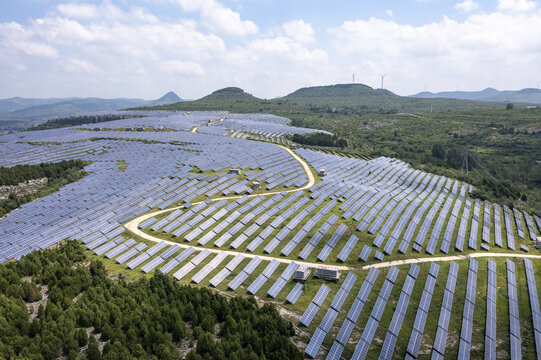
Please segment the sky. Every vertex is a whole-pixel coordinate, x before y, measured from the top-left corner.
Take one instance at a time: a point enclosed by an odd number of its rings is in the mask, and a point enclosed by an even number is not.
[[[283,96],[301,87],[347,83],[361,83],[377,88],[381,86],[381,75],[385,74],[383,87],[400,95],[408,95],[423,91],[481,90],[488,87],[506,90],[538,87],[541,80],[541,4],[530,0],[384,0],[376,1],[342,0],[0,0],[0,98],[20,97],[121,97],[155,99],[172,90],[184,99],[197,99],[223,87],[236,86],[262,99]]]

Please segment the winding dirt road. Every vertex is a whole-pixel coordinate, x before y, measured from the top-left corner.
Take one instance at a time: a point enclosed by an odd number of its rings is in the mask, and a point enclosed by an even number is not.
[[[534,255],[518,253],[475,252],[470,254],[439,257],[412,258],[382,262],[366,265],[349,266],[343,265],[332,265],[341,271],[362,270],[366,270],[373,267],[378,268],[383,268],[416,263],[417,264],[428,262],[442,262],[484,257],[509,257],[522,258],[541,259],[541,255]],[[268,261],[276,260],[280,262],[289,264],[292,260],[285,258],[261,255],[230,250],[225,250],[217,248],[209,248],[180,243],[164,240],[141,231],[137,226],[142,222],[154,216],[185,207],[179,205],[178,207],[170,208],[149,213],[136,218],[130,221],[124,225],[126,229],[136,235],[148,240],[155,242],[164,242],[171,245],[177,245],[183,248],[192,247],[199,251],[207,250],[213,253],[219,253],[224,252],[231,256],[235,256],[240,253],[248,258],[258,257]],[[285,191],[288,193],[306,190],[315,184],[315,178],[307,163],[290,149],[278,144],[272,144],[283,149],[299,162],[305,171],[309,182],[304,187]],[[324,264],[293,260],[300,265],[306,265],[310,267],[318,267]],[[222,197],[210,199],[213,201],[228,200],[239,199],[242,195],[237,196]],[[250,195],[247,197],[253,197],[265,195],[275,195],[280,193],[280,191],[276,191]],[[199,127],[195,127],[191,131],[196,133]],[[203,126],[223,120],[223,119],[214,122],[210,122]],[[191,205],[196,205],[201,202],[196,202]]]

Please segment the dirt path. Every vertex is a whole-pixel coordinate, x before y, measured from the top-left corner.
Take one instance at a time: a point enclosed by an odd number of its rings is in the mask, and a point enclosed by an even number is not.
[[[154,216],[185,207],[179,206],[146,214],[129,221],[125,226],[127,230],[145,239],[155,242],[164,242],[170,245],[177,245],[183,248],[192,247],[199,251],[207,250],[213,253],[219,253],[224,252],[231,256],[235,256],[241,254],[248,258],[253,258],[257,256],[262,259],[269,261],[276,260],[280,262],[289,264],[292,261],[300,265],[306,265],[310,267],[319,267],[324,263],[316,263],[299,261],[278,257],[259,255],[230,250],[225,250],[217,248],[209,248],[179,243],[161,239],[141,231],[137,226],[142,222]],[[503,253],[477,252],[472,254],[440,257],[412,258],[407,259],[382,262],[363,266],[362,265],[354,266],[339,265],[335,266],[338,270],[344,271],[359,270],[366,270],[373,267],[378,268],[383,268],[416,263],[453,261],[471,258],[486,257],[512,257],[541,259],[541,255],[533,255],[517,253]],[[295,153],[285,146],[273,144],[280,147],[286,151],[299,162],[305,171],[309,181],[306,185],[298,189],[287,190],[286,193],[301,191],[309,188],[314,185],[315,179],[308,164]],[[240,199],[243,195],[238,196],[221,197],[210,199],[213,201]],[[275,195],[281,193],[278,191],[258,194],[250,195],[247,197],[253,197],[267,195]],[[191,132],[197,132],[199,127],[194,127]],[[209,123],[203,126],[224,120],[220,119],[217,121]],[[202,202],[196,202],[191,205],[196,205]]]

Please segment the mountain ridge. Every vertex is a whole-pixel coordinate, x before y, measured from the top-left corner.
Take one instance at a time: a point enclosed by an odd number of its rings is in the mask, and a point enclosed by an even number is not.
[[[498,90],[490,87],[479,91],[447,91],[434,93],[430,92],[421,92],[407,97],[413,98],[441,98],[467,100],[485,101],[492,102],[519,102],[526,103],[541,104],[541,89],[530,88],[526,88],[519,90]]]
[[[166,105],[185,101],[172,91],[170,91],[161,97],[155,100],[147,100],[135,98],[120,98],[108,99],[96,97],[92,97],[80,98],[76,97],[60,98],[50,98],[46,99],[14,97],[0,100],[0,121],[14,121],[34,123],[55,117],[73,115],[78,113],[104,111],[112,111],[130,107]]]

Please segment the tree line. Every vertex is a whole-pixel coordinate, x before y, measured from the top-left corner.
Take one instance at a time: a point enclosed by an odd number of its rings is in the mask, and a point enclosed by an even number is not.
[[[259,307],[253,297],[236,297],[229,299],[208,289],[181,285],[171,277],[157,272],[152,278],[145,278],[129,283],[121,276],[113,281],[101,261],[89,261],[81,244],[68,240],[59,247],[29,254],[19,261],[0,265],[0,353],[7,358],[42,359],[55,359],[63,355],[70,359],[181,359],[180,347],[187,351],[185,358],[192,360],[221,359],[302,359],[302,354],[288,339],[295,334],[292,323],[282,318],[274,306],[269,304]],[[48,286],[48,302],[40,305],[35,318],[30,319],[27,303],[40,300],[43,287]]]
[[[37,190],[37,192],[20,196],[13,192],[9,194],[7,199],[0,200],[0,217],[1,217],[22,205],[37,198],[45,196],[56,191],[61,187],[69,183],[77,181],[86,175],[86,172],[82,169],[89,163],[81,160],[70,160],[57,163],[44,163],[36,165],[18,165],[10,168],[4,167],[0,167],[0,186],[7,185],[16,185],[24,181],[48,177],[47,185]]]
[[[19,165],[12,167],[0,167],[0,186],[5,185],[15,185],[28,180],[38,179],[46,177],[50,180],[58,179],[66,176],[70,169],[82,170],[87,163],[81,160],[70,160],[56,163],[43,163],[36,165]]]
[[[46,122],[42,124],[37,125],[28,129],[30,131],[51,129],[72,126],[76,126],[86,124],[91,124],[104,122],[125,119],[145,117],[144,115],[137,115],[115,114],[105,114],[103,115],[87,115],[75,116],[59,118],[51,119]]]
[[[313,146],[334,147],[338,147],[342,149],[347,146],[347,139],[338,138],[337,136],[324,133],[320,132],[313,132],[315,133],[303,134],[293,134],[293,142],[300,144]]]

